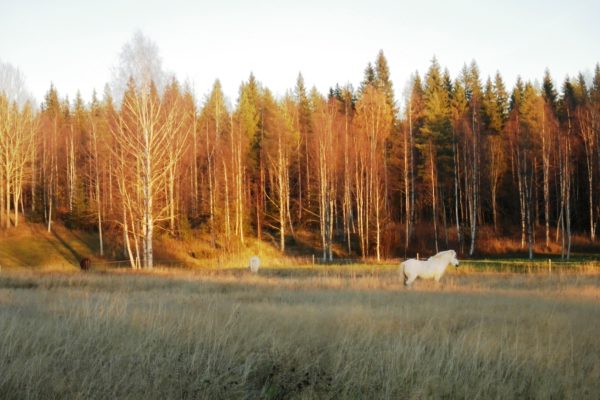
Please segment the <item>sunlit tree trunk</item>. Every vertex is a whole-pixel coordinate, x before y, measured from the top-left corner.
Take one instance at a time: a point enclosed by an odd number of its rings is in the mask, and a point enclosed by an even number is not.
[[[404,172],[405,216],[405,255],[408,249],[412,232],[412,204],[411,199],[413,190],[413,186],[411,180],[412,162],[413,164],[412,149],[412,103],[409,99],[408,106],[408,129],[405,129],[404,142],[404,152],[403,156],[404,168]]]
[[[223,169],[224,180],[225,192],[225,240],[229,249],[231,239],[231,217],[230,204],[229,183],[227,165],[224,158],[222,161]]]
[[[521,233],[521,248],[524,248],[526,243],[526,199],[524,185],[524,175],[522,171],[524,167],[522,164],[524,163],[523,156],[522,157],[521,152],[517,147],[516,153],[517,175],[518,183],[519,199],[520,211]]]
[[[100,183],[99,162],[98,142],[96,124],[92,119],[91,124],[91,131],[93,151],[94,163],[94,170],[95,185],[94,183],[96,202],[96,209],[98,227],[99,237],[99,244],[100,256],[104,255],[103,235],[102,216],[102,203]]]
[[[546,127],[546,117],[545,110],[543,110],[542,133],[542,154],[543,182],[544,204],[545,233],[546,247],[548,248],[550,244],[550,172],[550,141],[547,135],[548,133]]]
[[[473,145],[472,174],[472,214],[470,219],[471,225],[471,240],[469,252],[470,257],[474,254],[475,248],[477,229],[477,216],[479,211],[478,206],[479,196],[478,189],[479,167],[479,162],[478,129],[476,126],[476,119],[474,113],[472,119],[473,130],[472,132],[473,136],[472,147]]]
[[[434,231],[434,241],[436,253],[440,252],[439,251],[438,241],[437,222],[437,203],[436,190],[437,184],[435,170],[435,160],[433,152],[433,144],[430,140],[429,147],[429,152],[430,174],[430,178],[432,194],[432,216]]]
[[[494,230],[496,233],[498,229],[497,206],[498,189],[501,179],[506,167],[505,153],[505,145],[499,136],[490,138],[489,153],[489,163],[491,199],[492,207],[492,213]]]
[[[460,157],[457,153],[457,145],[455,141],[453,145],[454,177],[454,197],[455,219],[457,234],[457,239],[458,243],[461,253],[462,253],[463,246],[462,241],[461,222],[459,210],[460,210],[459,203],[460,205],[460,184],[459,163]]]
[[[209,224],[211,239],[211,246],[216,249],[216,237],[214,220],[215,208],[215,197],[213,185],[214,177],[215,174],[213,168],[214,144],[211,149],[209,138],[209,134],[208,119],[206,122],[207,125],[205,131],[205,138],[208,168],[207,174],[209,193]]]
[[[193,157],[192,164],[192,213],[194,216],[197,215],[199,208],[199,199],[198,176],[198,156],[197,119],[195,113],[192,116],[193,119],[192,132]]]
[[[67,156],[67,171],[68,193],[68,198],[69,212],[73,213],[73,206],[77,182],[76,171],[75,148],[74,141],[74,126],[72,122],[70,124],[69,134],[66,138]]]
[[[577,110],[580,134],[583,140],[584,146],[586,165],[588,189],[589,219],[589,226],[590,240],[595,241],[595,229],[594,206],[594,178],[594,164],[593,159],[594,155],[595,133],[593,127],[590,122],[591,119],[589,110],[581,108]]]
[[[342,208],[343,212],[344,230],[347,249],[348,254],[351,254],[352,250],[351,233],[353,225],[353,215],[351,193],[351,180],[352,182],[349,156],[350,158],[350,150],[349,145],[350,141],[349,134],[349,109],[350,105],[346,98],[344,102],[344,159],[343,186],[344,184],[343,193],[343,204]]]

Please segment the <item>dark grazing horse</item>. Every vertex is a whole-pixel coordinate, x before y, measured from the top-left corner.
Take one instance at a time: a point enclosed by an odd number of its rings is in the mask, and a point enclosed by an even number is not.
[[[91,267],[91,260],[88,258],[86,257],[82,259],[81,258],[80,265],[81,270],[85,271],[90,269]]]

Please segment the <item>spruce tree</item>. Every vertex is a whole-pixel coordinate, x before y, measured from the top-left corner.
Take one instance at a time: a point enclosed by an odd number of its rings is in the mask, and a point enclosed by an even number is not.
[[[449,92],[437,60],[434,58],[427,74],[424,92],[424,123],[417,141],[417,148],[426,162],[419,171],[424,182],[429,182],[429,189],[431,194],[432,214],[434,225],[434,236],[436,251],[439,251],[438,242],[437,224],[440,193],[439,182],[450,183],[450,168],[452,164],[452,132],[450,102]]]
[[[558,95],[554,86],[554,84],[548,69],[546,69],[544,74],[542,86],[542,94],[544,99],[550,108],[556,113]]]
[[[600,107],[600,63],[597,63],[595,67],[594,76],[592,82],[592,86],[590,90],[590,96],[591,100],[595,105],[596,107]]]
[[[585,79],[582,73],[579,73],[576,81],[574,85],[575,96],[576,96],[578,104],[582,105],[587,103],[588,99],[588,91]]]
[[[524,84],[521,77],[518,76],[510,98],[510,110],[519,110],[524,94]]]
[[[509,106],[509,96],[502,78],[501,73],[497,72],[494,79],[494,89],[496,97],[496,101],[498,109],[498,112],[502,120],[503,126],[508,118]]]
[[[482,100],[483,119],[486,132],[493,134],[498,134],[502,129],[503,122],[499,110],[496,93],[495,93],[491,79],[489,76],[486,82]]]
[[[375,75],[376,87],[378,88],[383,92],[386,98],[386,102],[392,111],[395,117],[397,110],[395,103],[394,93],[393,88],[393,84],[390,78],[390,74],[388,64],[383,52],[383,50],[380,50],[376,60],[375,71],[376,77]]]
[[[364,77],[359,87],[359,93],[362,94],[366,89],[366,87],[371,86],[376,86],[377,82],[376,72],[371,62],[370,61],[364,71]]]

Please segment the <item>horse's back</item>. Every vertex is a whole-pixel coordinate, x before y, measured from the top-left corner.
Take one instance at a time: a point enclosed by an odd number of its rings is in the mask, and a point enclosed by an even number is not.
[[[435,278],[438,272],[434,261],[429,259],[427,260],[421,260],[411,259],[406,261],[405,262],[405,271],[407,271],[407,275],[417,276],[424,279],[430,279]]]
[[[426,266],[427,262],[422,260],[413,259],[409,259],[404,262],[404,270],[411,274],[418,273],[426,268]]]

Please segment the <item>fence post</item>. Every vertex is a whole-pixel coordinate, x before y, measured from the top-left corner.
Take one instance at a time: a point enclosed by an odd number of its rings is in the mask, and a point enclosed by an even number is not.
[[[315,256],[316,255],[312,254],[312,263],[314,266],[315,262]]]
[[[416,254],[416,259],[419,260],[419,253]]]
[[[550,274],[552,271],[552,260],[550,259],[548,259],[548,268]]]

